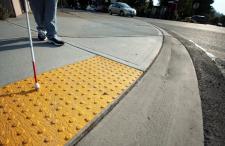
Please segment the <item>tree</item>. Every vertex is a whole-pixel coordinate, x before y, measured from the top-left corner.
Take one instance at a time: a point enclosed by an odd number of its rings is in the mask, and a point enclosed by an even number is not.
[[[9,1],[3,0],[5,1],[1,0],[0,1],[0,20],[3,20],[7,18],[12,14],[12,10],[10,10],[10,8],[6,5],[8,4],[9,6]]]
[[[194,0],[193,3],[198,2],[200,4],[198,9],[195,10],[195,14],[200,15],[206,15],[210,13],[212,9],[212,8],[211,4],[214,3],[214,0]]]
[[[177,8],[178,13],[177,11],[179,17],[181,18],[185,18],[186,17],[191,16],[192,12],[192,8],[193,0],[179,0]]]
[[[148,9],[152,8],[153,6],[153,0],[149,0],[148,5]]]
[[[144,12],[146,17],[150,17],[153,6],[153,0],[149,0],[147,4],[146,2],[146,5],[145,12]]]
[[[220,17],[220,21],[224,27],[225,25],[225,15],[223,15]]]
[[[168,6],[168,2],[172,0],[159,0],[160,7],[161,6]]]
[[[80,4],[81,9],[86,9],[86,8],[88,4],[88,0],[78,0],[78,1]]]
[[[212,7],[211,11],[207,16],[209,20],[209,23],[214,25],[218,25],[218,23],[221,23],[224,27],[225,25],[225,15],[218,12],[213,8]]]

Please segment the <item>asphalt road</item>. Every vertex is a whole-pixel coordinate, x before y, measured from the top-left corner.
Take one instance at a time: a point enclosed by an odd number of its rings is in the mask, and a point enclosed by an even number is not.
[[[225,28],[210,25],[198,24],[189,23],[172,21],[153,19],[142,19],[145,21],[149,22],[158,26],[172,33],[174,33],[183,38],[196,44],[203,49],[204,49],[209,53],[215,56],[216,64],[220,69],[225,77]]]
[[[162,28],[178,39],[181,43],[182,42],[187,49],[191,57],[194,64],[198,79],[200,95],[201,96],[203,116],[204,134],[204,141],[205,145],[225,145],[225,95],[225,40],[225,28],[215,26],[199,24],[195,24],[163,20],[141,18],[137,18]]]

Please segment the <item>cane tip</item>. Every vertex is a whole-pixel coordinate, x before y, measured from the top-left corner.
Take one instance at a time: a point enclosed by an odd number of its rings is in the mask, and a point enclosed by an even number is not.
[[[34,85],[35,89],[36,90],[38,91],[40,88],[40,84],[39,83],[35,83],[35,87]]]

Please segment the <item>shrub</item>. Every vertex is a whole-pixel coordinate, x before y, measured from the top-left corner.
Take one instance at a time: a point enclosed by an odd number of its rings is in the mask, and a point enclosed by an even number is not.
[[[0,4],[0,19],[3,20],[7,19],[10,15],[10,13],[8,9],[4,7],[3,6],[1,2]]]

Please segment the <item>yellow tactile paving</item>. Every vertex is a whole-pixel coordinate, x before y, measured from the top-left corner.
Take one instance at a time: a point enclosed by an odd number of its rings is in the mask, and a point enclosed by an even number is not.
[[[41,89],[37,92],[33,90],[33,79],[31,78],[10,84],[0,89],[0,145],[18,146],[21,145],[32,145],[39,146],[46,145],[51,146],[62,145],[69,141],[76,134],[90,121],[100,112],[114,100],[136,80],[143,72],[137,70],[102,57],[97,56],[89,59],[44,73],[38,76],[39,82],[41,85]]]

